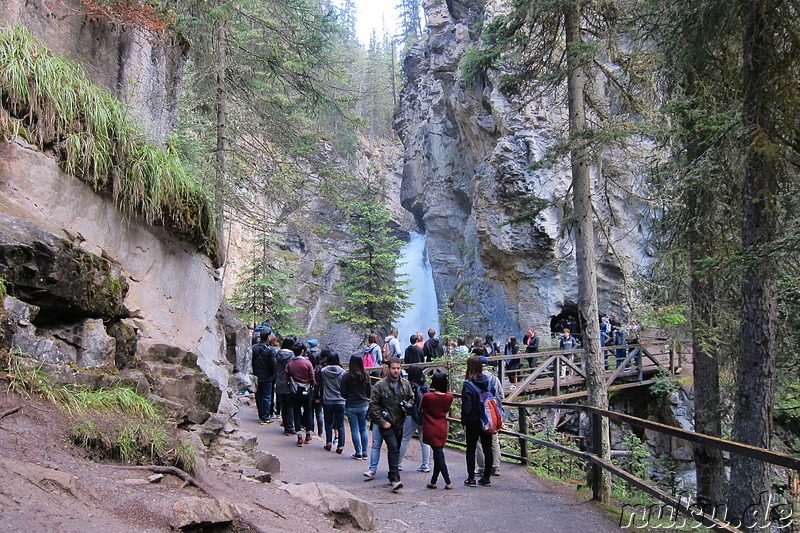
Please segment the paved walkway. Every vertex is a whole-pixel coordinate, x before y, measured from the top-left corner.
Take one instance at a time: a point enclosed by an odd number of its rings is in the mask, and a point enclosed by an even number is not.
[[[446,459],[455,489],[447,492],[440,477],[438,490],[427,489],[425,485],[430,479],[430,473],[416,472],[421,456],[419,442],[415,439],[411,442],[402,473],[403,489],[397,494],[391,493],[387,477],[386,453],[384,447],[376,478],[368,481],[362,474],[368,469],[368,461],[356,461],[349,457],[353,450],[346,422],[347,442],[343,455],[324,450],[320,437],[298,449],[295,437],[284,436],[279,424],[258,425],[255,407],[244,407],[239,414],[242,429],[259,436],[258,448],[280,457],[282,471],[278,478],[287,483],[327,482],[372,503],[375,507],[376,531],[406,533],[499,531],[545,533],[617,533],[621,530],[615,520],[590,501],[579,498],[572,487],[533,476],[522,466],[505,462],[501,466],[501,477],[492,477],[493,487],[467,487],[462,484],[466,474],[465,457],[461,451],[445,448]]]

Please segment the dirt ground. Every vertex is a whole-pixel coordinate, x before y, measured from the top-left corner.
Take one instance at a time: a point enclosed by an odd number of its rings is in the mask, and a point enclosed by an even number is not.
[[[437,491],[424,488],[431,475],[415,471],[420,461],[419,441],[412,441],[403,476],[405,486],[399,494],[391,493],[386,475],[386,455],[384,450],[376,479],[368,480],[362,476],[369,462],[352,460],[350,442],[342,456],[324,450],[321,438],[299,449],[293,437],[285,437],[277,424],[259,426],[255,408],[244,404],[238,416],[241,430],[258,436],[259,448],[279,457],[282,468],[270,484],[261,483],[200,465],[196,476],[209,495],[169,474],[158,483],[146,482],[152,472],[93,462],[66,438],[67,417],[46,403],[2,392],[0,396],[0,414],[19,406],[21,410],[0,419],[0,532],[173,532],[173,503],[188,496],[228,501],[243,519],[226,530],[240,532],[353,531],[353,528],[334,529],[332,519],[277,488],[288,483],[327,482],[373,504],[377,531],[413,533],[458,531],[605,532],[620,531],[616,521],[592,503],[577,496],[572,487],[536,478],[520,466],[503,462],[500,477],[493,478],[493,487],[465,488],[465,463],[463,453],[448,449],[446,455],[455,489],[445,492],[441,479]]]
[[[209,498],[194,486],[182,487],[184,481],[168,474],[158,483],[148,483],[147,478],[153,472],[127,469],[115,465],[94,463],[66,438],[66,417],[49,404],[4,392],[0,393],[0,414],[19,406],[19,411],[0,419],[0,532],[59,532],[150,533],[172,531],[173,503],[187,496]],[[227,530],[239,532],[342,531],[334,529],[331,520],[278,488],[276,483],[266,484],[209,469],[201,459],[196,477],[214,498],[229,502],[244,519],[244,523],[235,523]]]

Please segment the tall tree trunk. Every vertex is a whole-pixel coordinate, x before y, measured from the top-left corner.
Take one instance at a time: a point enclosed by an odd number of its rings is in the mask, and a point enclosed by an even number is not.
[[[743,182],[743,216],[742,249],[746,260],[743,275],[739,358],[738,362],[733,429],[733,440],[768,449],[771,444],[776,365],[777,285],[776,261],[769,249],[777,234],[778,211],[777,198],[779,177],[778,152],[775,142],[775,113],[777,97],[771,76],[776,70],[776,30],[771,23],[773,7],[770,0],[742,0],[741,7],[746,27],[743,45],[743,115],[745,160]],[[764,495],[771,489],[767,464],[732,454],[729,508],[734,515],[743,517],[743,528],[750,530],[758,529],[750,512],[764,513]]]
[[[586,359],[587,384],[589,405],[606,409],[608,405],[607,388],[604,377],[604,360],[600,345],[600,335],[598,317],[594,222],[589,152],[580,133],[587,129],[585,94],[586,77],[580,32],[581,12],[578,2],[574,2],[566,8],[565,24],[567,49],[569,128],[572,142],[571,162],[576,240],[576,256],[580,323]],[[610,460],[609,426],[606,418],[594,417],[599,423],[599,428],[593,423],[593,438],[600,449],[592,450],[604,460]],[[594,496],[604,502],[610,501],[610,479],[607,472],[595,468],[594,475],[600,476],[600,485]]]
[[[714,310],[714,281],[712,275],[698,272],[698,261],[707,257],[712,244],[708,241],[713,234],[700,225],[694,228],[689,245],[691,281],[693,368],[695,403],[695,430],[706,435],[722,437],[722,425],[718,351],[706,342],[708,330],[716,325]],[[726,502],[726,481],[722,450],[695,444],[695,460],[697,476],[697,502],[705,509],[713,509]],[[694,188],[688,192],[688,208],[692,219],[703,220],[707,213],[708,202],[715,201],[712,194]],[[690,161],[695,160],[689,153]]]
[[[226,20],[220,16],[215,22],[216,90],[216,108],[217,112],[216,123],[216,141],[215,158],[216,170],[215,197],[217,208],[223,205],[223,186],[226,174],[227,124],[227,107],[226,74],[227,59],[226,48]]]

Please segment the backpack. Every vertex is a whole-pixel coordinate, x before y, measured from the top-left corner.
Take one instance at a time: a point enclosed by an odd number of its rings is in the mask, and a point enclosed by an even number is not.
[[[499,401],[490,390],[483,392],[471,381],[466,381],[479,395],[479,400],[484,408],[481,416],[481,420],[484,432],[490,434],[494,434],[498,432],[502,429],[503,421],[503,413]]]
[[[427,384],[422,385],[418,385],[415,383],[411,384],[415,394],[415,399],[411,410],[410,415],[413,421],[417,424],[422,424],[422,416],[420,408],[422,396],[430,390]]]
[[[391,357],[391,352],[390,345],[388,341],[385,341],[381,349],[382,361],[388,361]]]

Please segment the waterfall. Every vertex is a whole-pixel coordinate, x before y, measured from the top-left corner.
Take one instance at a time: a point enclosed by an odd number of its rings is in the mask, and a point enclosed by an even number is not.
[[[406,263],[397,269],[398,276],[405,274],[410,282],[407,286],[409,293],[409,300],[412,305],[394,325],[399,331],[398,337],[403,347],[407,346],[409,338],[415,332],[422,331],[427,340],[427,330],[432,327],[438,331],[438,306],[431,268],[428,258],[424,235],[411,231],[409,242],[400,249],[401,261]]]

